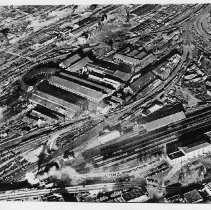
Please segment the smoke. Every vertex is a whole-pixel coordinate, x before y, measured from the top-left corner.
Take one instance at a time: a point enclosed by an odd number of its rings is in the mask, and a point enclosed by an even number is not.
[[[0,120],[3,119],[3,114],[6,109],[6,107],[0,107]]]
[[[33,173],[29,172],[27,174],[26,172],[25,179],[27,180],[29,184],[34,185],[38,184],[39,183],[39,179],[35,178],[35,175]]]
[[[52,166],[49,170],[49,171],[44,173],[44,174],[38,176],[39,181],[40,180],[44,180],[49,178],[53,178],[58,180],[60,181],[64,181],[70,183],[68,184],[76,185],[80,183],[81,183],[82,179],[83,179],[83,175],[77,173],[75,169],[69,166],[59,169],[56,168],[56,166]]]

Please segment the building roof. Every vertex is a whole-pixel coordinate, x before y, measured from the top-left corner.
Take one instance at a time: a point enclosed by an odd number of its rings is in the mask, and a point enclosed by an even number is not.
[[[154,55],[152,54],[150,54],[148,55],[141,60],[141,64],[143,68],[144,67],[151,63],[156,59]]]
[[[68,58],[61,62],[65,67],[68,67],[69,66],[78,60],[82,58],[81,57],[79,54],[76,54]]]
[[[169,154],[168,156],[171,160],[176,159],[185,155],[184,154],[182,151],[177,151],[177,152]]]
[[[109,88],[102,84],[102,85],[98,83],[92,81],[88,79],[79,78],[79,77],[69,74],[64,73],[66,72],[61,72],[58,76],[62,78],[64,78],[68,80],[70,80],[70,82],[80,82],[78,83],[83,84],[89,87],[93,87],[93,89],[97,89],[101,91],[103,90],[104,91],[107,93],[109,93],[113,90]]]
[[[130,78],[131,68],[127,68],[129,67],[126,65],[120,64],[122,65],[115,66],[115,68],[111,69],[113,68],[107,68],[104,66],[103,68],[102,66],[90,63],[85,66],[93,68],[93,71],[101,74],[106,75],[106,74],[108,75],[118,77],[116,78],[123,80],[121,81],[126,81]]]
[[[204,148],[208,146],[211,146],[211,144],[203,140],[200,141],[196,142],[195,142],[187,146],[183,147],[181,147],[181,148],[184,153],[188,153],[198,150],[202,148]]]
[[[87,87],[85,86],[80,85],[74,82],[71,82],[65,79],[61,78],[57,76],[54,76],[49,79],[49,83],[51,84],[67,90],[81,96],[86,98],[92,101],[98,102],[102,100],[106,95],[101,92],[95,90]]]
[[[118,70],[118,71],[115,72],[114,76],[117,77],[126,82],[127,81],[128,81],[131,76],[131,74],[129,74],[122,72]]]
[[[141,52],[135,56],[134,57],[138,59],[142,59],[146,54],[147,53],[143,51]]]
[[[188,203],[197,203],[202,201],[204,199],[202,197],[196,189],[193,190],[184,194],[184,197]]]
[[[185,115],[183,111],[176,113],[162,118],[149,122],[144,125],[145,127],[148,131],[155,130],[162,127],[166,126],[172,123],[176,122],[180,120],[185,119]]]
[[[119,59],[126,63],[130,63],[131,64],[136,65],[141,63],[141,60],[127,56],[128,55],[124,55],[117,53],[116,53],[113,58],[115,59]]]
[[[140,90],[144,87],[150,83],[152,83],[156,78],[156,77],[152,72],[148,72],[148,73],[142,76],[133,82],[130,86],[133,91],[136,92]]]
[[[122,198],[126,201],[128,202],[129,201],[139,197],[145,195],[141,189],[133,189],[129,191],[122,194]]]
[[[92,61],[87,57],[85,57],[83,58],[67,68],[67,70],[71,72],[75,72],[83,68],[83,67],[88,63]]]
[[[129,56],[133,57],[139,53],[140,52],[136,49],[133,50],[126,54]]]
[[[72,111],[75,112],[79,110],[80,110],[80,106],[70,103],[58,98],[46,93],[44,93],[40,91],[36,91],[36,93],[33,93],[30,99],[42,105],[45,105],[46,104],[49,108],[50,104],[45,102],[49,102],[53,104],[54,107],[56,105],[57,107],[61,106],[66,108],[67,109]]]

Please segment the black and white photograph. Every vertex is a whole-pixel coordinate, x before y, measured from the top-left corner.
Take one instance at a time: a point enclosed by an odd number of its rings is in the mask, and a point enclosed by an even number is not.
[[[55,4],[28,5],[19,1],[18,5],[0,5],[0,201],[32,202],[136,203],[141,203],[139,209],[144,203],[181,204],[211,203],[211,3],[167,3],[163,4],[143,2],[139,3],[106,4],[100,3],[86,4],[62,4],[57,0]]]

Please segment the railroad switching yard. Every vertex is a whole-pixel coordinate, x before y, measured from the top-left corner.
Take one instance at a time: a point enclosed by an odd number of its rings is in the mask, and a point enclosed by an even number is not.
[[[0,201],[52,201],[85,202],[205,203],[211,203],[211,4],[160,5],[156,4],[132,5],[92,5],[0,6],[0,180]]]

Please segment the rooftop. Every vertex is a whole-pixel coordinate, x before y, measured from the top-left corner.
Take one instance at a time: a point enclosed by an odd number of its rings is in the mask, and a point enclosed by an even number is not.
[[[183,119],[185,119],[185,115],[183,111],[176,113],[159,119],[149,122],[144,125],[145,127],[148,131],[155,130],[159,128],[163,127],[175,122],[179,121]]]
[[[198,141],[191,144],[187,146],[183,147],[181,147],[181,148],[184,153],[188,153],[198,150],[202,148],[204,148],[208,146],[211,146],[211,144],[203,140],[199,141]]]
[[[188,203],[198,203],[202,201],[204,199],[202,197],[196,189],[194,190],[193,190],[184,194],[184,197]]]
[[[141,60],[134,58],[124,55],[117,53],[116,53],[113,58],[115,59],[119,59],[123,61],[123,62],[130,63],[134,65],[140,64],[141,62]]]
[[[56,104],[58,107],[61,106],[73,111],[74,112],[78,111],[80,108],[81,107],[74,104],[72,104],[61,99],[55,97],[46,93],[45,93],[38,91],[37,92],[32,94],[31,100],[36,101],[34,102],[40,103],[40,100],[42,105],[46,104],[47,105],[45,101],[45,100],[53,104]]]
[[[178,151],[176,152],[168,155],[168,156],[171,160],[176,159],[185,155],[184,154],[182,151]]]
[[[67,68],[68,71],[75,72],[83,68],[87,63],[91,62],[91,61],[88,57],[84,57],[86,58],[83,58]]]
[[[61,78],[57,76],[54,76],[49,79],[50,84],[54,85],[67,90],[81,96],[97,102],[101,101],[106,95],[101,92],[95,90],[87,87],[85,86],[80,85],[74,82],[71,82],[65,79]]]
[[[68,58],[61,62],[64,66],[68,67],[69,66],[80,59],[82,59],[80,58],[82,57],[77,54],[74,55]]]
[[[148,73],[142,76],[133,82],[130,86],[133,91],[136,92],[140,90],[150,83],[154,81],[156,78],[156,77],[152,72],[148,72]]]

